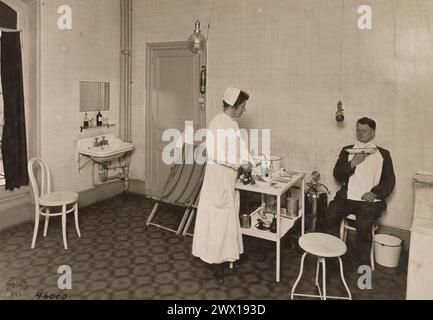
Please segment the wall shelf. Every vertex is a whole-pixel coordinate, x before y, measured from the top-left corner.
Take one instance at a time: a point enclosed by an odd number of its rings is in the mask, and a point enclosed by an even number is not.
[[[106,125],[100,126],[95,126],[84,128],[86,127],[80,126],[80,132],[84,132],[82,131],[87,130],[104,129],[109,129],[116,126],[116,124],[110,124]]]

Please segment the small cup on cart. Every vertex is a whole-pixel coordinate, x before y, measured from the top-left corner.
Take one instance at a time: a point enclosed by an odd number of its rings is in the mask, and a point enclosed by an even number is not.
[[[251,228],[251,216],[248,214],[242,214],[240,217],[240,222],[241,228],[247,229]]]

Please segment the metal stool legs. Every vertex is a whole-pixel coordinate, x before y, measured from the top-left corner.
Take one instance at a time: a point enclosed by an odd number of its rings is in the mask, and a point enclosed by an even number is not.
[[[302,278],[304,266],[304,261],[307,254],[308,253],[304,253],[301,259],[301,261],[300,272],[296,281],[295,282],[294,286],[292,287],[291,296],[292,301],[294,298],[295,293],[294,293],[297,286],[301,278]],[[318,275],[316,271],[316,280],[317,282]],[[300,294],[295,294],[298,295]]]
[[[345,279],[344,274],[343,264],[341,258],[337,257],[339,261],[340,271],[340,275],[343,283],[348,295],[347,297],[329,296],[327,295],[326,282],[326,259],[322,257],[317,257],[315,284],[318,290],[319,295],[295,293],[296,288],[303,274],[305,257],[306,257],[307,253],[304,253],[301,260],[300,272],[296,281],[291,291],[291,299],[293,300],[295,296],[307,297],[320,298],[321,300],[334,299],[352,300],[352,296]],[[319,281],[320,265],[322,265],[322,287],[320,287]]]
[[[348,300],[352,300],[352,296],[347,284],[345,280],[343,268],[343,264],[341,259],[339,256],[338,258],[340,266],[340,273],[342,281],[348,294]]]

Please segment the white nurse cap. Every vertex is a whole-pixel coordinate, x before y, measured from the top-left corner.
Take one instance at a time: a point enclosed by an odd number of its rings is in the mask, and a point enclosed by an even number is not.
[[[227,88],[224,94],[224,101],[231,106],[235,106],[234,105],[238,99],[241,92],[241,90],[236,88],[228,87],[230,88]]]

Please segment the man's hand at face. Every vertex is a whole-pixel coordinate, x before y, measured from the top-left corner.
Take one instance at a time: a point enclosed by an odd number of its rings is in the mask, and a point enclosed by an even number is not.
[[[365,153],[361,152],[362,153],[357,153],[351,161],[350,164],[352,168],[354,168],[361,163],[365,161],[365,160],[368,155],[369,154]]]
[[[377,199],[377,195],[376,194],[372,192],[368,192],[363,195],[361,199],[368,202],[372,202],[376,200]]]

